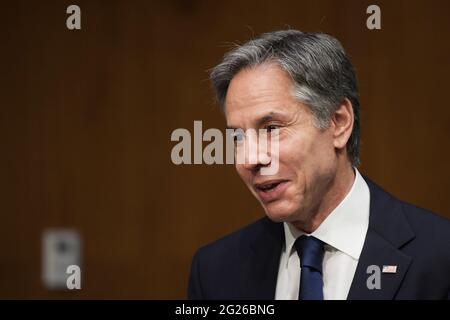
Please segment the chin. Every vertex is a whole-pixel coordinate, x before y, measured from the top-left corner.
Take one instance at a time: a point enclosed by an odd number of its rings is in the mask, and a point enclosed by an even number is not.
[[[295,220],[294,216],[296,211],[281,204],[278,204],[274,203],[272,204],[264,205],[264,209],[266,214],[268,218],[275,222],[289,222]]]

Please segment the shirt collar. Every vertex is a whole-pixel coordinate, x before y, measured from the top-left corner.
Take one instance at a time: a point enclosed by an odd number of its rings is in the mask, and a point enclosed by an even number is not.
[[[327,217],[314,232],[310,234],[324,242],[328,245],[348,255],[357,261],[361,253],[368,227],[369,221],[370,199],[370,192],[367,184],[355,167],[355,179],[350,191],[341,202]],[[291,254],[294,243],[297,238],[305,233],[297,229],[290,223],[284,221],[285,241],[285,252]]]

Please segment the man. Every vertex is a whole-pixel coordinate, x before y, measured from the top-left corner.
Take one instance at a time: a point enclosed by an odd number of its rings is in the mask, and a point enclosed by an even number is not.
[[[450,286],[450,224],[448,220],[396,199],[359,173],[359,98],[354,70],[340,43],[329,35],[288,30],[268,33],[229,52],[211,74],[211,79],[226,117],[227,127],[245,130],[251,128],[277,132],[280,151],[276,154],[266,154],[270,161],[236,164],[237,171],[255,197],[259,200],[268,216],[199,250],[194,256],[189,282],[188,297],[194,299],[448,299]],[[261,169],[278,160],[278,173],[271,175],[261,175]]]

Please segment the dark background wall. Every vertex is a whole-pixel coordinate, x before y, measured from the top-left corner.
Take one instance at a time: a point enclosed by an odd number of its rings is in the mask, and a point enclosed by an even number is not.
[[[184,298],[192,254],[198,247],[261,217],[264,213],[230,166],[175,166],[170,159],[172,130],[183,127],[193,131],[193,120],[203,120],[203,128],[224,128],[225,122],[215,105],[206,70],[218,63],[230,42],[242,42],[263,32],[289,27],[307,31],[320,31],[332,34],[342,41],[358,72],[362,110],[362,172],[402,199],[450,217],[449,190],[450,186],[448,141],[450,130],[450,114],[448,100],[450,65],[449,22],[450,2],[446,1],[199,1],[11,1],[1,3],[1,26],[0,187],[0,298],[130,298],[161,299]],[[48,228],[73,228],[79,231],[84,241],[82,291],[46,291],[41,282],[41,234]],[[82,13],[82,30],[70,32],[66,27],[66,7],[71,4],[80,5]],[[371,31],[366,28],[366,9],[371,3],[381,6],[382,30]]]

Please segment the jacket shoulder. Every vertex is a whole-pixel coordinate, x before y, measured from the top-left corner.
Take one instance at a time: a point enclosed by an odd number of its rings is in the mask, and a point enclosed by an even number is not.
[[[391,210],[398,207],[405,217],[412,230],[416,235],[421,236],[426,235],[431,236],[431,233],[435,233],[438,237],[450,239],[450,219],[431,211],[399,199],[379,186],[368,178],[364,177],[369,187],[371,193],[371,197],[375,196],[376,200],[375,201],[383,202],[384,204],[378,207],[384,210]]]
[[[272,222],[268,221],[267,222],[268,218],[264,217],[239,229],[220,238],[210,243],[203,246],[198,249],[196,255],[199,256],[207,256],[212,259],[220,259],[224,255],[235,254],[241,249],[243,244],[248,244],[248,240],[249,240],[264,230],[265,225]]]
[[[250,245],[265,229],[265,225],[272,223],[268,218],[263,218],[246,226],[217,240],[198,249],[193,256],[188,288],[188,298],[193,299],[221,299],[239,296],[238,285],[242,276],[243,264],[249,255]]]
[[[447,245],[448,252],[450,252],[450,221],[449,219],[434,212],[400,200],[403,211],[417,238],[424,238],[431,243],[443,245]]]
[[[416,259],[416,263],[420,263],[424,265],[432,265],[437,268],[450,268],[450,220],[447,218],[427,209],[422,208],[413,204],[400,200],[399,199],[370,182],[373,185],[370,187],[378,193],[383,193],[385,198],[388,199],[390,204],[400,209],[414,235],[413,239],[403,247],[403,251]]]

